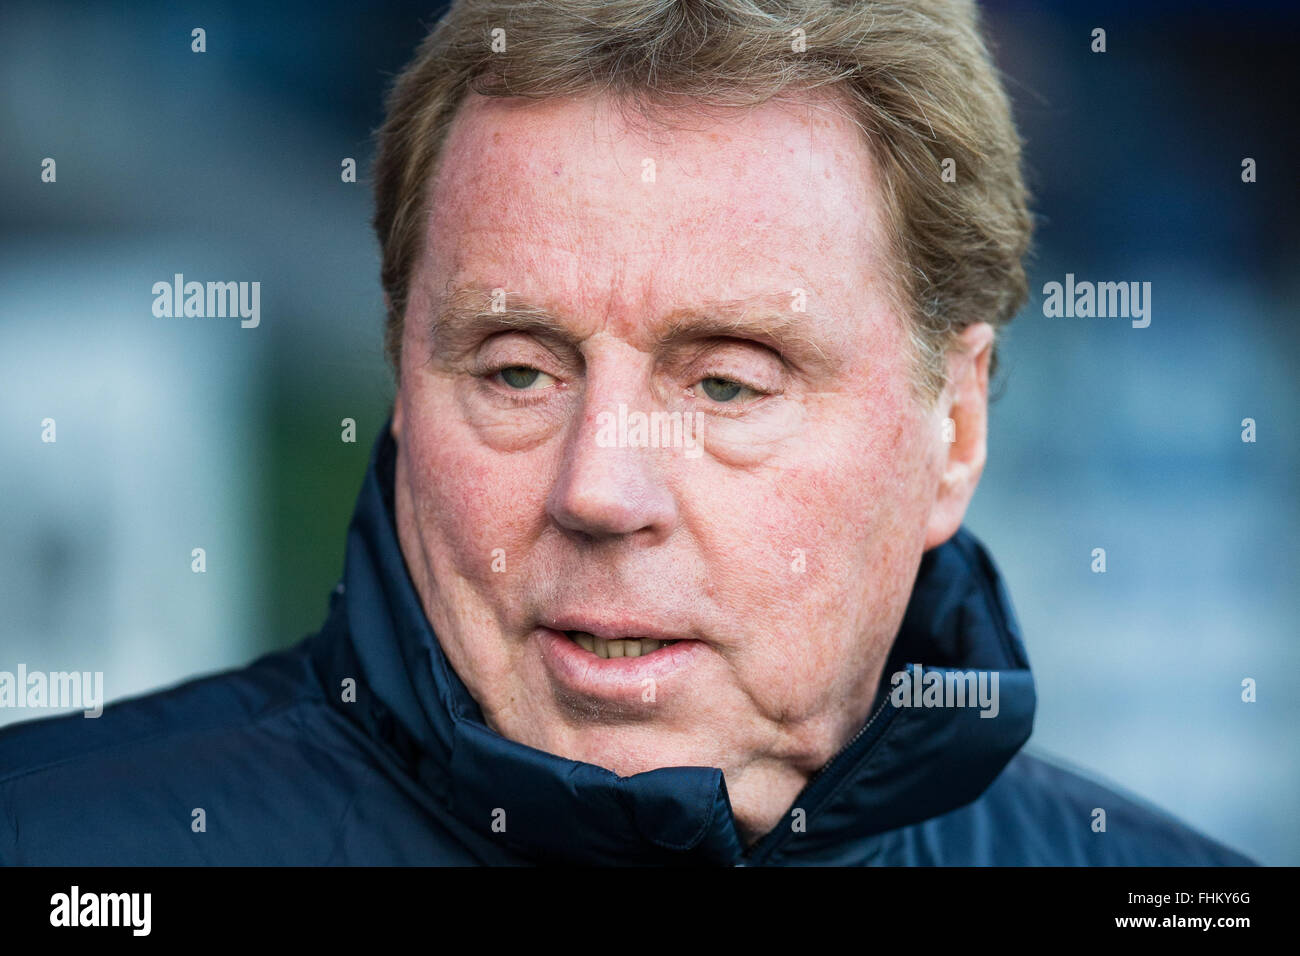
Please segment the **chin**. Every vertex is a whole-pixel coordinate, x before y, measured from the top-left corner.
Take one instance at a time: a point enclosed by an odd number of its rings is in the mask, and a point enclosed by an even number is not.
[[[725,768],[715,742],[711,745],[690,735],[661,729],[651,724],[631,725],[615,723],[611,724],[592,724],[576,728],[569,728],[552,738],[556,746],[545,745],[541,747],[566,758],[600,766],[624,777],[666,767],[688,766]]]

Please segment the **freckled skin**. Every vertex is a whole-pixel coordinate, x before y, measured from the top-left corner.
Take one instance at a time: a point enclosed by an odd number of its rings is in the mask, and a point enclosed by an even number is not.
[[[972,324],[949,361],[950,383],[937,404],[922,403],[910,388],[911,354],[903,325],[882,288],[882,208],[866,145],[829,98],[796,98],[746,111],[712,112],[671,131],[636,121],[601,97],[525,102],[470,97],[456,118],[430,196],[425,246],[411,283],[393,428],[399,446],[395,500],[401,548],[430,620],[452,664],[499,733],[534,747],[629,774],[673,764],[722,767],[743,837],[752,840],[781,822],[804,783],[864,722],[923,553],[955,533],[983,466],[989,326]],[[564,607],[631,614],[707,642],[695,666],[659,683],[652,706],[624,708],[559,692],[529,637],[542,617]],[[808,292],[803,335],[827,360],[790,366],[766,346],[745,340],[667,347],[661,341],[665,315],[699,301],[788,294],[796,287]],[[471,285],[503,288],[559,311],[577,344],[571,351],[546,348],[527,334],[505,334],[457,355],[439,354],[428,328],[446,290]],[[600,447],[597,416],[621,403],[631,409],[703,412],[703,454],[691,460],[678,449]],[[474,374],[487,361],[545,372],[525,406],[513,405],[509,386]],[[721,405],[700,389],[700,379],[733,375],[764,390]],[[942,440],[942,421],[957,421],[957,443]],[[493,549],[505,551],[506,572],[492,572]],[[646,157],[655,162],[655,182],[641,181]]]

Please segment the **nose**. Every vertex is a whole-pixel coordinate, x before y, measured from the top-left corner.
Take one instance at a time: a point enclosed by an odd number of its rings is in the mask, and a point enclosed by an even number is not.
[[[678,519],[677,499],[665,479],[673,450],[618,441],[627,431],[619,428],[620,404],[584,400],[579,423],[573,428],[565,446],[563,463],[547,502],[548,514],[557,525],[569,532],[593,540],[635,536],[656,544],[670,536]],[[624,402],[622,407],[627,413],[638,407]]]

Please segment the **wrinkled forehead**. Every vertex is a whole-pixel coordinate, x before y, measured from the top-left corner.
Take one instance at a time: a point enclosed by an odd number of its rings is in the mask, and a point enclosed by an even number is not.
[[[617,100],[600,96],[537,100],[472,97],[461,107],[444,143],[442,159],[429,189],[424,251],[415,279],[431,307],[462,290],[500,287],[559,312],[597,321],[643,323],[709,302],[761,301],[768,306],[836,319],[842,329],[878,290],[886,248],[881,197],[864,135],[836,102],[824,96],[776,100],[748,108],[676,110],[665,124]]]

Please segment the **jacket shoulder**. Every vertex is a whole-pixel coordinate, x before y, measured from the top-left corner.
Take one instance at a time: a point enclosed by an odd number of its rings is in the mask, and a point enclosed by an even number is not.
[[[167,738],[246,723],[277,708],[312,696],[305,662],[294,648],[265,656],[244,667],[189,680],[175,686],[109,704],[98,718],[76,713],[23,721],[0,729],[0,784],[28,773],[54,770],[61,764],[102,751],[105,747],[137,747]]]
[[[892,847],[893,852],[911,852],[918,862],[953,865],[1131,866],[1255,866],[1254,861],[1203,834],[1145,800],[1061,765],[1061,761],[1023,752],[1011,760],[1003,772],[979,799],[953,812],[899,832],[901,840]]]
[[[320,815],[337,820],[346,807],[346,792],[317,792],[304,814],[302,796],[285,792],[295,779],[319,779],[321,766],[356,760],[340,737],[344,732],[325,699],[304,643],[263,657],[245,667],[186,682],[173,688],[109,705],[97,719],[75,714],[28,721],[0,730],[0,863],[37,863],[52,865],[225,862],[276,859],[276,845],[297,850],[318,843],[303,829],[321,825]],[[249,807],[260,809],[262,825],[247,826]],[[215,829],[221,837],[204,839]]]

